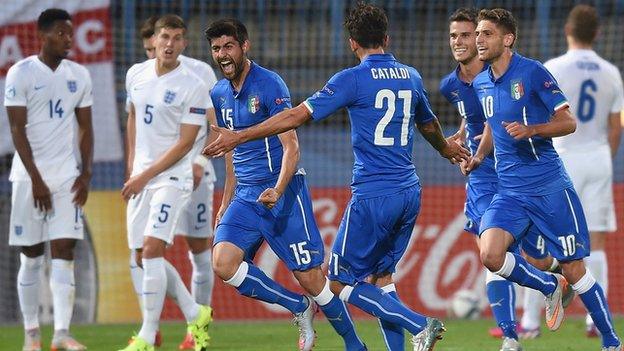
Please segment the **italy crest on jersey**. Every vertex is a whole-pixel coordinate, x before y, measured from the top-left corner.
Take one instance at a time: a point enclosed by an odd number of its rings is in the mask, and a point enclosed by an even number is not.
[[[524,89],[522,81],[519,79],[517,80],[512,80],[511,83],[511,95],[514,100],[519,100],[524,94]]]
[[[250,113],[254,114],[259,111],[260,107],[260,100],[258,96],[256,95],[252,95],[254,96],[250,96],[248,102],[248,109]]]
[[[67,83],[68,90],[72,93],[75,93],[77,90],[77,84],[75,80],[68,80]]]
[[[163,100],[165,104],[171,104],[174,100],[176,96],[176,93],[172,91],[166,89]]]

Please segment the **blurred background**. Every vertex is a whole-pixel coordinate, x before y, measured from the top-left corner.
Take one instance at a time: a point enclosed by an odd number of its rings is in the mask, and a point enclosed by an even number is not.
[[[257,63],[279,73],[288,85],[295,105],[322,87],[334,72],[358,63],[348,48],[342,24],[346,10],[355,2],[344,0],[239,0],[235,1],[165,0],[33,0],[29,1],[3,0],[3,11],[0,15],[0,81],[3,86],[5,73],[14,62],[38,52],[36,20],[40,12],[49,7],[63,7],[73,15],[75,41],[71,58],[87,66],[92,76],[94,88],[95,169],[90,197],[85,210],[88,234],[78,249],[76,268],[77,300],[74,322],[134,322],[140,320],[140,313],[129,275],[125,225],[125,204],[120,195],[124,172],[125,91],[124,86],[125,73],[130,66],[145,59],[139,29],[142,21],[152,15],[175,13],[187,20],[189,44],[184,54],[212,64],[208,43],[203,36],[203,31],[211,21],[224,17],[236,17],[247,25],[252,45],[250,56]],[[419,137],[414,148],[414,159],[424,190],[422,210],[409,247],[397,271],[398,288],[403,300],[418,311],[442,316],[452,295],[460,289],[482,289],[482,268],[471,236],[463,233],[464,179],[456,168],[441,157]],[[389,18],[390,51],[402,62],[416,67],[423,77],[432,106],[448,135],[457,129],[460,119],[453,107],[438,92],[439,79],[455,68],[448,44],[448,16],[458,7],[503,7],[512,11],[519,22],[518,53],[544,61],[566,51],[563,27],[568,12],[578,1],[549,0],[467,1],[396,1],[371,1],[384,7]],[[347,111],[343,111],[320,123],[310,123],[300,128],[301,164],[306,169],[314,200],[316,219],[328,248],[332,242],[350,192],[349,186],[353,159]],[[3,107],[0,111],[0,242],[0,323],[17,323],[20,319],[15,282],[18,266],[18,250],[7,247],[10,204],[10,187],[8,171],[13,150],[6,113]],[[601,31],[595,49],[603,57],[624,69],[623,0],[588,2],[596,6],[601,17]],[[217,281],[213,301],[219,319],[261,319],[290,317],[284,310],[239,297],[233,289]],[[609,304],[616,314],[624,313],[624,270],[618,270],[620,252],[624,251],[623,229],[609,236],[607,253],[611,262]],[[259,266],[270,275],[294,290],[299,290],[290,274],[269,249],[263,248],[257,256]],[[620,227],[624,226],[624,147],[614,159],[616,210]],[[183,242],[176,242],[167,255],[188,282],[191,269]],[[217,206],[223,182],[223,161],[215,160],[218,180],[215,202]],[[182,319],[177,307],[169,301],[163,315],[164,319]],[[51,320],[49,294],[44,288],[43,320]],[[578,304],[574,311],[582,313]]]

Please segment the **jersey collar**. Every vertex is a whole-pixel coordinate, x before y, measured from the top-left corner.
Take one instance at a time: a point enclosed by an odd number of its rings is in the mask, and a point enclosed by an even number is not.
[[[370,61],[394,61],[395,59],[393,55],[389,53],[386,53],[382,54],[371,54],[366,57],[362,62],[362,63]]]
[[[235,99],[237,99],[245,89],[246,88],[257,65],[253,60],[250,60],[250,69],[241,87],[240,91],[236,91],[234,87],[231,82],[232,81],[228,81],[229,86]]]
[[[459,74],[460,70],[460,65],[458,64],[455,69],[454,72],[455,78],[462,84],[466,86],[472,86],[472,82],[468,83],[462,80]],[[490,66],[489,65],[488,63],[484,63],[482,70],[483,71],[480,71],[478,75],[484,71],[488,70]],[[476,75],[475,78],[476,80]],[[474,78],[473,81],[474,83]]]
[[[495,78],[490,65],[487,70],[488,70],[488,76],[491,81],[495,83],[502,81],[509,73],[511,71],[512,71],[522,58],[522,56],[515,52],[513,52],[511,60],[509,66],[508,66],[506,71],[497,79]]]

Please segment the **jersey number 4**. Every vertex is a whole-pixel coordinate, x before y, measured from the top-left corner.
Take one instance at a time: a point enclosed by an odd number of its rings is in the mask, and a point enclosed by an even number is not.
[[[385,129],[391,121],[394,116],[396,108],[396,98],[403,99],[403,104],[402,123],[401,127],[400,142],[401,146],[406,146],[408,142],[409,123],[411,114],[412,91],[408,90],[400,90],[396,96],[392,90],[386,89],[382,89],[376,94],[375,103],[375,109],[382,109],[386,104],[386,112],[376,126],[374,137],[374,144],[380,146],[393,146],[395,143],[395,138],[384,136]],[[385,100],[388,103],[384,104]]]

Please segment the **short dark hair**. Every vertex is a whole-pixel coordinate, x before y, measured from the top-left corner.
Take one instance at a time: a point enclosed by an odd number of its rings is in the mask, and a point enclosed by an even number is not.
[[[245,41],[249,40],[248,32],[247,29],[243,23],[237,19],[231,18],[226,19],[220,19],[210,24],[205,31],[206,38],[209,42],[213,39],[219,38],[224,35],[233,37],[241,46]]]
[[[351,9],[345,20],[344,25],[351,39],[355,40],[358,44],[364,48],[377,48],[383,46],[387,35],[388,19],[386,15],[382,9],[373,5],[360,2],[355,7]]]
[[[155,31],[154,32],[155,24],[159,18],[159,16],[153,15],[152,15],[143,22],[140,28],[140,34],[142,39],[148,39],[152,37],[154,35]]]
[[[37,26],[38,30],[43,31],[47,31],[51,29],[56,21],[71,21],[71,17],[69,13],[65,10],[56,8],[51,8],[43,11],[39,16],[37,22]]]
[[[161,29],[165,28],[174,29],[183,29],[186,33],[187,28],[182,18],[176,15],[172,14],[166,14],[156,20],[154,24],[154,34],[158,33]]]
[[[453,12],[449,18],[449,22],[471,22],[476,26],[478,22],[477,20],[478,16],[477,10],[473,8],[459,8]]]
[[[504,34],[513,34],[514,40],[511,45],[512,48],[517,38],[517,22],[510,11],[502,8],[497,8],[493,9],[483,9],[479,12],[478,21],[486,20],[491,22],[495,24],[504,31]]]
[[[595,8],[588,5],[576,5],[571,11],[568,16],[566,24],[570,27],[570,33],[575,39],[584,44],[592,44],[598,34],[599,22],[599,17]]]

